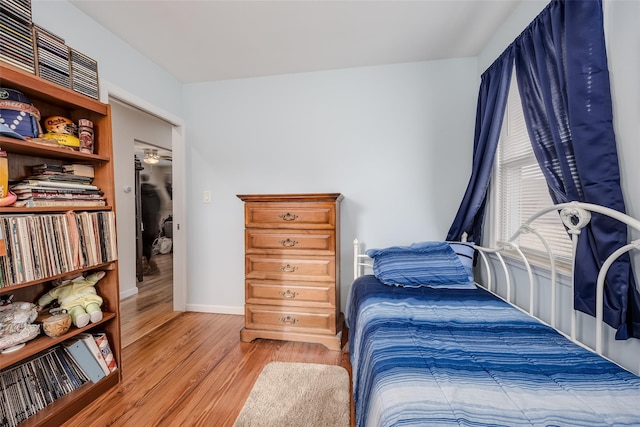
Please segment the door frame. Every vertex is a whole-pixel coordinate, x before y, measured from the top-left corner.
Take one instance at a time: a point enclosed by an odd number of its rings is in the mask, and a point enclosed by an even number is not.
[[[175,311],[186,311],[188,274],[186,269],[187,261],[187,245],[186,238],[187,234],[186,213],[186,170],[185,123],[183,119],[105,80],[100,81],[100,97],[102,102],[107,103],[113,98],[134,108],[154,116],[170,124],[172,133],[171,138],[172,153],[173,217],[174,222],[173,239],[173,307]]]

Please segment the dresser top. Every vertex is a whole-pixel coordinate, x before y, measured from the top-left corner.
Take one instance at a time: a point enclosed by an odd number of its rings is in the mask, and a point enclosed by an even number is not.
[[[339,193],[303,193],[301,194],[261,194],[239,195],[236,196],[245,202],[274,202],[297,201],[322,201],[326,202],[341,201],[343,197],[343,195]]]

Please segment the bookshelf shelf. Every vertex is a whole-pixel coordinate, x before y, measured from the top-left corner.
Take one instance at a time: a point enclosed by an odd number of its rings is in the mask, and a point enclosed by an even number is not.
[[[24,93],[28,93],[34,103],[36,99],[54,104],[61,107],[73,110],[84,110],[96,113],[104,116],[108,115],[108,105],[78,93],[70,89],[46,81],[35,75],[24,71],[5,63],[2,63],[2,79],[11,82],[11,87]]]
[[[42,207],[0,207],[0,222],[14,218],[35,216],[43,221],[44,216],[53,217],[72,211],[79,216],[112,216],[115,212],[114,170],[112,161],[113,149],[110,106],[41,78],[0,61],[0,86],[15,89],[26,95],[44,118],[51,116],[64,116],[77,123],[79,119],[88,119],[94,123],[94,153],[90,154],[54,146],[0,136],[0,149],[7,153],[9,181],[17,182],[29,177],[33,165],[91,164],[95,174],[93,182],[103,193],[107,205],[94,207],[68,206]],[[13,301],[25,301],[34,303],[53,286],[51,281],[102,269],[106,274],[95,287],[103,300],[103,320],[81,328],[71,327],[68,333],[60,337],[51,338],[43,334],[27,342],[24,347],[12,353],[0,354],[0,372],[20,366],[33,366],[29,361],[60,345],[63,341],[75,338],[81,333],[105,333],[118,368],[106,377],[95,383],[88,382],[54,401],[22,422],[19,426],[59,426],[94,400],[118,384],[122,378],[118,266],[117,257],[105,257],[104,253],[94,261],[82,263],[66,262],[67,269],[55,271],[73,270],[57,274],[41,273],[52,269],[40,266],[39,274],[19,276],[38,279],[27,281],[22,280],[2,281],[6,286],[0,288],[0,295],[13,295]],[[33,223],[41,241],[47,243],[39,247],[27,238],[26,242],[33,245],[33,253],[41,255],[37,250],[47,245],[58,250],[65,250],[65,246],[61,244],[51,244],[43,224],[36,219]],[[0,269],[4,264],[15,268],[16,259],[0,254]],[[115,225],[110,224],[108,237],[115,243]],[[54,256],[50,255],[42,261],[52,266]],[[105,247],[95,246],[94,253],[104,251]],[[108,253],[115,253],[115,245]],[[51,250],[46,250],[46,254],[52,254]]]
[[[4,150],[12,153],[30,156],[44,156],[55,159],[87,163],[94,163],[107,162],[110,160],[109,156],[85,153],[28,141],[23,141],[6,137],[0,137],[0,147]]]
[[[87,271],[98,270],[105,270],[105,271],[114,269],[114,262],[108,262],[79,269],[69,272],[50,276],[46,278],[22,283],[15,285],[7,286],[0,288],[0,295],[9,294],[14,292],[19,289],[26,288],[43,283],[69,276],[80,274]],[[42,208],[32,208],[35,209],[44,209]]]
[[[63,213],[69,211],[111,211],[113,207],[107,206],[85,207],[63,206],[56,207],[0,207],[0,214],[23,214],[46,213]]]
[[[0,369],[4,369],[20,361],[50,348],[68,339],[72,338],[80,333],[88,331],[114,319],[117,314],[104,312],[103,319],[99,322],[90,324],[82,328],[77,328],[72,326],[68,333],[56,338],[52,338],[45,335],[41,335],[34,339],[26,343],[25,347],[12,353],[0,354]]]
[[[65,414],[65,409],[76,411],[78,407],[85,407],[94,400],[114,387],[119,383],[121,374],[119,368],[108,376],[96,383],[86,383],[79,388],[64,396],[55,402],[56,408],[51,405],[40,411],[20,424],[20,427],[53,426],[60,426],[69,418],[69,414]]]

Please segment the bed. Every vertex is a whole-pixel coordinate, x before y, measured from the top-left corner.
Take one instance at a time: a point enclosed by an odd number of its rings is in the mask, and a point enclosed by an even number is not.
[[[560,331],[533,316],[535,309],[532,297],[527,311],[510,304],[511,295],[505,298],[473,283],[467,255],[452,248],[434,264],[442,264],[454,251],[455,274],[468,273],[469,277],[460,276],[460,286],[419,286],[409,281],[401,286],[382,283],[406,280],[386,277],[383,267],[374,270],[374,274],[364,274],[368,265],[356,240],[354,244],[354,281],[349,292],[346,318],[349,331],[349,347],[353,376],[353,394],[357,426],[427,426],[450,425],[487,426],[605,426],[640,426],[640,378],[602,356],[602,327],[597,326],[595,351],[578,342],[572,335]],[[498,248],[490,249],[472,245],[486,271],[483,281],[490,287],[497,277],[494,265],[500,266],[510,294],[513,285],[502,252],[508,250],[523,258],[522,265],[529,278],[530,294],[534,293],[530,262],[511,240]],[[592,210],[613,215],[639,231],[640,223],[633,219],[597,206],[574,203],[553,207],[569,217],[570,226],[583,227]],[[615,257],[640,247],[636,240],[616,253]],[[380,252],[367,251],[381,266]],[[605,270],[598,280],[599,293],[603,286]],[[600,326],[603,311],[598,308],[596,316]],[[417,246],[430,254],[433,246]],[[523,230],[536,232],[527,221]],[[391,252],[404,250],[408,247],[392,247]],[[395,270],[411,269],[405,263]],[[606,260],[604,271],[612,260]],[[551,288],[555,295],[555,279]]]

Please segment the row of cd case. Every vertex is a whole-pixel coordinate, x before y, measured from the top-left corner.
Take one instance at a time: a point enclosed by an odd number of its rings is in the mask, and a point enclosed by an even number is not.
[[[0,60],[30,73],[34,73],[42,78],[95,99],[99,99],[99,91],[97,61],[67,46],[63,39],[39,26],[32,23],[31,16],[31,0],[0,0]]]

